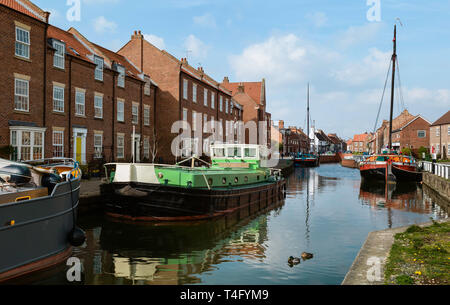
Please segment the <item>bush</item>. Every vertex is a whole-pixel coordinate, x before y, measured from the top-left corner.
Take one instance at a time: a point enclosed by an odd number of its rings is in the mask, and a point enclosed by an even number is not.
[[[412,153],[411,149],[406,147],[404,148],[403,148],[401,152],[402,152],[403,156],[404,155],[410,156]]]
[[[401,285],[413,285],[415,280],[408,275],[401,275],[397,277],[396,278],[396,284]]]
[[[406,233],[410,233],[423,232],[424,230],[424,229],[416,225],[413,225],[409,227],[405,232]]]

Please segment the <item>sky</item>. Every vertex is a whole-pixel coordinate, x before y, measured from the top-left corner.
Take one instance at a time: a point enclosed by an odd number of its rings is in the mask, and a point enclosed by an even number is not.
[[[395,93],[394,116],[406,109],[414,115],[421,115],[430,122],[434,122],[450,109],[450,17],[450,0],[280,0],[276,1],[256,0],[47,0],[33,0],[35,4],[52,13],[50,23],[63,29],[76,28],[90,40],[114,51],[118,50],[128,41],[135,30],[140,30],[151,43],[179,58],[186,57],[193,67],[202,66],[206,73],[220,83],[226,75],[233,82],[266,80],[267,110],[275,121],[284,120],[285,124],[306,129],[306,112],[307,84],[310,83],[311,117],[317,128],[347,139],[358,133],[373,132],[392,53],[393,26],[397,22],[397,47],[400,81]],[[390,80],[384,98],[377,128],[383,119],[389,119]],[[79,15],[75,14],[77,3],[79,3]]]

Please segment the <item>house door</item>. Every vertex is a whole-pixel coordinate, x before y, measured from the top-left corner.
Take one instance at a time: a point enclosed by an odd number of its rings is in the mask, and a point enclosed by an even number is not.
[[[134,140],[132,135],[132,146],[134,146],[135,162],[140,162],[140,139],[141,139],[140,135],[135,134]]]
[[[87,163],[86,148],[86,144],[87,130],[85,129],[75,129],[74,127],[73,133],[74,145],[74,149],[73,153],[75,161],[79,162],[81,164],[85,164]]]

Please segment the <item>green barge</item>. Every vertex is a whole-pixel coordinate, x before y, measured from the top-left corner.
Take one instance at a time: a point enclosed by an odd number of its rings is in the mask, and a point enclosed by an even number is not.
[[[144,164],[128,163],[113,163],[104,165],[109,182],[101,186],[102,193],[107,202],[106,211],[109,216],[135,221],[183,221],[207,219],[230,213],[240,209],[248,209],[251,214],[262,209],[267,208],[285,198],[286,183],[279,169],[275,169],[263,167],[267,156],[267,148],[255,145],[231,144],[211,145],[211,164],[205,162],[202,167],[194,167],[195,158],[191,158],[192,162],[190,167],[182,166],[183,162],[176,165]]]

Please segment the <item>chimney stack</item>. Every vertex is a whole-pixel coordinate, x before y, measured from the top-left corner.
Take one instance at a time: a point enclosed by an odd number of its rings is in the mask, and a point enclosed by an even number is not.
[[[229,83],[229,79],[226,75],[226,77],[224,77],[223,83],[227,83],[228,84]]]
[[[280,129],[284,129],[284,121],[283,120],[279,120],[278,124],[278,128]]]
[[[241,83],[239,83],[238,89],[238,93],[244,93],[245,91],[244,85],[241,81]]]

